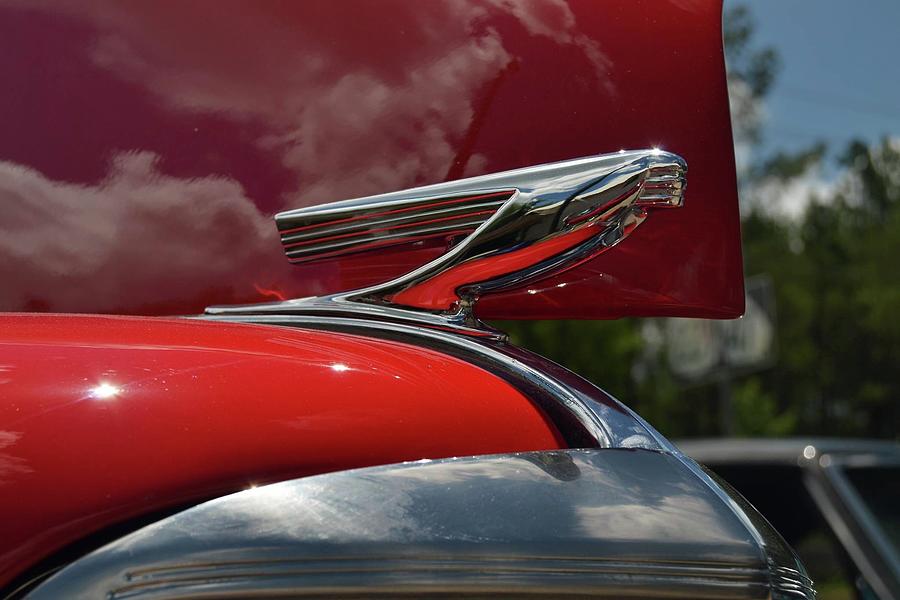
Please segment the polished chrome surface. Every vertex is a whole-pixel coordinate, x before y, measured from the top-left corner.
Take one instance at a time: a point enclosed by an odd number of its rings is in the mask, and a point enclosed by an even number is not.
[[[532,594],[553,597],[813,598],[809,583],[781,549],[758,544],[772,534],[762,518],[754,531],[674,454],[653,451],[575,450],[423,461],[328,474],[259,487],[202,504],[137,531],[72,563],[31,592],[30,598],[161,598],[311,596]]]
[[[365,205],[359,206],[355,204],[345,207],[338,203],[282,213],[275,217],[284,249],[290,262],[299,263],[361,252],[391,245],[407,244],[431,237],[454,237],[472,233],[504,204],[514,192],[502,190],[488,193],[453,197],[427,197],[410,200],[392,200],[380,201],[377,196]]]
[[[450,331],[371,319],[363,315],[353,318],[316,315],[269,315],[205,315],[198,318],[228,322],[239,322],[330,330],[394,339],[437,350],[474,363],[507,380],[540,406],[555,423],[569,444],[574,447],[635,448],[674,452],[674,447],[631,409],[597,387],[564,368],[535,354],[494,338],[462,336]]]
[[[481,294],[515,287],[562,272],[620,242],[647,218],[648,209],[681,206],[686,182],[686,162],[674,154],[655,149],[621,152],[526,168],[281,213],[275,216],[289,260],[304,261],[367,250],[382,245],[414,241],[430,235],[464,236],[443,255],[393,280],[363,289],[332,295],[256,305],[208,307],[208,314],[364,314],[370,318],[452,328],[463,333],[500,337],[474,318],[473,305]]]
[[[472,337],[506,340],[506,334],[490,327],[476,317],[470,307],[461,306],[452,311],[442,312],[434,312],[410,309],[392,305],[361,302],[352,293],[296,299],[281,302],[244,305],[206,307],[204,317],[236,317],[236,321],[263,322],[254,317],[303,316],[326,318],[361,318],[388,323],[404,324],[438,330],[446,330]],[[282,322],[289,322],[293,319],[287,319]]]
[[[770,573],[771,596],[773,600],[783,600],[796,599],[813,600],[816,596],[814,585],[799,557],[767,520],[742,496],[724,480],[686,456],[680,455],[683,464],[692,471],[710,487],[744,524],[764,554]]]
[[[339,249],[346,253],[368,250],[375,242],[403,243],[432,233],[441,235],[469,226],[474,234],[463,240],[446,255],[387,285],[387,290],[404,287],[472,258],[513,251],[556,235],[595,223],[604,223],[611,229],[628,221],[627,209],[633,206],[678,206],[682,202],[685,162],[673,154],[656,150],[648,150],[602,155],[470,178],[397,192],[327,204],[280,213],[275,218],[288,258],[293,261],[314,259],[321,254],[331,255]],[[608,243],[615,243],[625,233],[621,232]],[[386,295],[391,292],[385,290],[374,294]]]

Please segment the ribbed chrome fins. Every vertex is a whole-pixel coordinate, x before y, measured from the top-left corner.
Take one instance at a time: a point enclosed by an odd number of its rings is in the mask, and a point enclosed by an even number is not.
[[[495,213],[500,206],[512,195],[513,190],[501,190],[482,194],[428,197],[398,200],[379,200],[375,196],[367,206],[354,201],[337,203],[279,214],[276,221],[287,257],[293,264],[351,254],[399,244],[406,244],[432,238],[450,239],[470,234]]]
[[[286,255],[294,264],[329,259],[427,240],[447,244],[443,254],[395,278],[365,288],[330,295],[265,304],[207,308],[207,315],[271,314],[349,316],[365,314],[368,318],[412,323],[475,335],[496,335],[475,317],[474,306],[481,295],[529,284],[561,273],[618,244],[647,218],[652,209],[681,207],[686,183],[686,162],[674,154],[654,149],[619,152],[513,170],[390,193],[292,210],[275,216]]]
[[[629,204],[645,207],[672,207],[681,205],[685,182],[686,166],[683,160],[672,154],[656,150],[623,152],[532,167],[368,197],[325,204],[281,213],[276,216],[276,222],[287,257],[293,264],[331,258],[429,239],[444,238],[449,244],[467,236],[495,215],[500,208],[519,194],[534,196],[540,191],[541,201],[531,206],[545,216],[558,208],[569,217],[564,221],[555,220],[562,230],[598,218],[640,187],[640,197],[629,197]],[[574,214],[580,207],[587,207],[582,214]],[[597,197],[602,191],[603,201],[599,206]],[[552,226],[544,234],[553,235]],[[619,187],[622,194],[614,194]]]

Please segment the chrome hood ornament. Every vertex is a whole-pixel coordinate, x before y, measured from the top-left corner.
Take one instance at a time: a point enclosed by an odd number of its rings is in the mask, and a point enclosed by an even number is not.
[[[409,321],[479,335],[499,335],[476,320],[472,308],[481,294],[519,286],[560,273],[617,244],[646,219],[650,209],[681,207],[686,183],[686,161],[674,154],[654,149],[614,153],[542,165],[284,212],[274,217],[289,261],[299,263],[325,259],[436,237],[448,239],[449,249],[437,258],[393,280],[366,288],[327,296],[253,305],[209,307],[206,315],[301,314],[362,315],[395,321]]]

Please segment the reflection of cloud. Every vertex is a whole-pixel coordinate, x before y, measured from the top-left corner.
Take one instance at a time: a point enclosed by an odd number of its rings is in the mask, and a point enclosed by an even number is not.
[[[574,14],[565,0],[487,0],[492,4],[514,15],[530,34],[549,38],[558,43],[565,45],[573,45],[581,49],[593,66],[599,81],[603,83],[607,92],[613,92],[607,74],[612,66],[612,61],[603,53],[595,40],[579,32]]]
[[[252,536],[288,539],[330,539],[339,541],[369,539],[401,539],[411,535],[413,530],[409,517],[412,501],[409,490],[403,487],[388,491],[379,479],[363,476],[346,481],[348,496],[356,501],[335,502],[327,480],[309,482],[298,495],[290,486],[269,486],[246,492],[228,507],[230,519],[249,526]],[[366,507],[366,500],[378,497],[378,508]],[[427,529],[427,524],[417,523],[419,535]],[[322,522],[330,524],[327,528],[317,527]],[[363,514],[370,518],[360,518]]]
[[[686,11],[693,12],[700,12],[708,8],[708,2],[705,0],[671,0],[674,5]]]
[[[158,556],[161,551],[226,560],[232,549],[254,547],[283,554],[320,556],[346,554],[349,543],[376,543],[385,557],[396,551],[407,553],[414,543],[425,552],[443,544],[448,556],[475,548],[460,542],[474,542],[490,553],[501,545],[507,553],[554,547],[564,556],[569,548],[582,549],[593,558],[634,559],[652,562],[670,557],[672,544],[690,544],[696,561],[758,560],[758,554],[747,530],[710,488],[672,457],[652,452],[589,450],[424,461],[334,473],[257,487],[200,505],[109,546],[131,563],[136,551]]]
[[[371,284],[370,275],[357,276],[352,265],[303,267],[315,275],[299,283],[284,259],[274,229],[254,207],[291,208],[434,182],[446,174],[473,175],[493,168],[477,143],[479,116],[492,115],[494,98],[526,83],[537,68],[513,69],[552,44],[568,47],[567,60],[582,58],[573,69],[600,89],[609,84],[610,63],[595,40],[582,33],[571,8],[559,0],[520,3],[503,0],[452,0],[390,5],[391,28],[371,25],[384,19],[383,3],[355,2],[352,20],[326,3],[217,3],[211,19],[211,4],[123,3],[100,0],[88,3],[12,0],[13,4],[50,22],[70,21],[79,37],[59,39],[60,47],[78,54],[78,71],[91,88],[94,75],[124,100],[121,122],[176,123],[183,133],[205,117],[228,127],[229,152],[219,156],[209,140],[173,153],[166,140],[123,132],[84,150],[94,169],[88,178],[76,164],[65,176],[54,173],[51,160],[37,167],[26,156],[0,163],[0,199],[11,208],[0,225],[0,275],[7,275],[19,264],[29,265],[14,277],[14,289],[0,289],[0,306],[11,308],[165,313],[208,304],[253,301],[273,287],[286,297],[332,290],[355,278]],[[112,170],[97,184],[107,155],[116,158]],[[284,277],[250,276],[261,267]],[[63,138],[59,146],[77,145],[79,137]],[[201,178],[188,180],[173,177],[186,172]],[[277,182],[266,181],[268,171],[278,172]],[[59,163],[71,164],[71,154],[65,153]],[[119,131],[108,124],[97,131]],[[528,54],[539,40],[541,51]]]
[[[303,191],[303,200],[293,204],[313,203],[394,189],[420,183],[424,174],[445,171],[457,152],[452,138],[465,131],[473,116],[469,89],[477,89],[503,69],[510,60],[495,33],[489,33],[454,49],[446,55],[411,72],[402,87],[386,82],[367,72],[350,72],[332,85],[298,101],[303,104],[284,131],[266,140],[282,147],[284,164],[310,183]],[[363,171],[358,166],[368,164]]]
[[[491,4],[511,13],[518,19],[529,33],[533,35],[543,36],[567,43],[572,41],[575,27],[575,17],[567,3],[563,0],[489,0]]]
[[[380,192],[426,182],[422,179],[447,170],[455,155],[455,139],[465,131],[473,115],[472,97],[511,60],[495,30],[487,29],[477,34],[472,31],[474,21],[484,11],[466,2],[424,4],[406,14],[395,15],[398,22],[418,28],[419,43],[405,47],[399,74],[367,60],[371,47],[356,45],[357,56],[343,56],[354,50],[337,47],[354,44],[338,31],[327,37],[330,21],[299,5],[280,23],[271,17],[271,6],[246,7],[238,13],[227,11],[211,23],[207,14],[188,13],[178,16],[204,30],[204,36],[186,36],[160,30],[160,21],[152,10],[126,10],[115,4],[87,15],[102,32],[91,53],[94,63],[125,80],[145,86],[173,110],[217,113],[248,122],[261,123],[268,132],[254,142],[260,147],[280,153],[283,163],[296,175],[303,198],[284,200],[290,207]],[[290,19],[322,22],[323,32],[312,32],[301,23],[294,29]],[[265,39],[265,45],[235,44],[236,39]]]
[[[432,182],[435,173],[445,173],[454,160],[459,138],[466,132],[476,110],[474,106],[486,86],[514,59],[486,16],[501,13],[511,16],[529,34],[579,48],[593,65],[600,83],[607,86],[610,63],[595,41],[579,31],[574,14],[566,2],[512,2],[508,0],[461,0],[390,5],[392,29],[381,32],[357,26],[314,4],[295,3],[283,9],[267,2],[223,9],[211,20],[207,9],[189,5],[178,10],[176,20],[165,5],[127,5],[99,2],[62,9],[73,17],[89,21],[99,32],[89,55],[94,64],[150,91],[172,110],[211,113],[262,126],[267,132],[254,141],[259,147],[279,152],[285,165],[295,173],[301,197],[284,199],[287,207],[312,204]],[[383,18],[384,7],[363,2],[353,5],[354,21]],[[476,154],[469,159],[469,173],[485,169],[485,158]],[[264,44],[246,43],[250,40],[265,40]],[[376,35],[377,40],[354,37]]]
[[[715,543],[726,543],[733,540],[733,532],[724,530],[715,508],[704,499],[689,495],[664,496],[658,504],[641,503],[632,505],[620,504],[585,506],[577,508],[577,515],[581,525],[586,531],[601,532],[606,539],[618,541],[642,540],[648,538],[648,532],[652,532],[654,542],[662,543],[668,542],[704,544]]]
[[[8,476],[16,474],[25,474],[33,472],[32,468],[28,466],[24,459],[2,451],[12,446],[21,438],[22,433],[9,431],[0,431],[0,485],[4,484]]]
[[[47,180],[41,173],[12,163],[0,162],[0,203],[4,208],[4,218],[0,222],[0,280],[17,281],[17,286],[0,287],[0,306],[24,307],[31,301],[51,310],[90,311],[136,308],[146,297],[158,302],[204,296],[211,289],[252,288],[253,277],[266,281],[266,267],[284,267],[277,257],[278,240],[271,222],[244,196],[241,186],[229,179],[212,177],[188,181],[159,174],[151,153],[117,155],[105,180],[92,187]],[[80,281],[90,276],[91,285],[82,287]]]

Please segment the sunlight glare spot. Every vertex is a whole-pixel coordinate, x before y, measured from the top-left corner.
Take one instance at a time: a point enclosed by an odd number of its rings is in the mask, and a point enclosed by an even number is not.
[[[120,388],[107,382],[103,382],[90,390],[90,394],[93,398],[102,399],[109,399],[114,397],[120,393]]]

